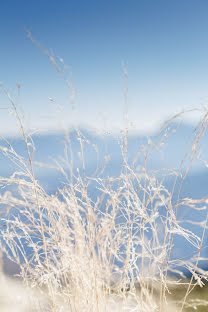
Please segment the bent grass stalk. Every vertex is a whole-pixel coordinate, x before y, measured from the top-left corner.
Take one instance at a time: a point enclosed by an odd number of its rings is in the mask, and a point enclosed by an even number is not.
[[[16,164],[18,168],[10,177],[1,177],[0,182],[3,187],[15,186],[15,193],[10,189],[0,193],[1,204],[8,208],[8,217],[3,219],[5,226],[1,233],[1,241],[2,249],[9,259],[20,265],[20,278],[27,287],[38,290],[45,297],[37,296],[32,299],[38,303],[38,308],[30,311],[90,311],[94,312],[115,311],[163,312],[168,311],[185,311],[186,307],[202,304],[208,305],[204,300],[199,301],[188,298],[196,285],[203,286],[202,278],[207,280],[207,272],[198,266],[201,251],[207,227],[207,218],[201,223],[202,231],[201,238],[181,225],[181,221],[178,217],[178,207],[183,205],[201,211],[196,204],[204,204],[207,210],[207,198],[195,200],[180,197],[180,190],[194,160],[199,143],[207,127],[207,112],[205,112],[190,154],[190,161],[180,182],[177,201],[173,203],[173,196],[183,165],[183,161],[178,171],[166,170],[166,176],[161,178],[159,174],[162,170],[149,172],[147,168],[147,162],[152,151],[160,148],[161,143],[170,135],[168,126],[185,112],[175,116],[166,123],[154,141],[149,141],[146,147],[138,151],[138,156],[143,154],[144,164],[137,169],[137,161],[128,162],[128,125],[124,132],[121,147],[122,162],[121,171],[118,176],[104,176],[105,168],[97,168],[94,175],[88,176],[86,169],[85,146],[88,140],[76,124],[74,128],[80,147],[82,173],[73,168],[74,154],[70,134],[65,133],[65,160],[61,163],[56,160],[57,170],[62,173],[66,183],[56,194],[50,195],[41,186],[34,175],[34,163],[31,156],[31,149],[35,150],[32,140],[28,137],[14,101],[4,87],[0,86],[9,100],[18,121],[25,144],[27,158],[19,155],[8,141],[1,137],[5,144],[1,146],[2,153]],[[172,259],[171,254],[176,234],[180,236],[197,250],[196,259]],[[72,110],[74,110],[74,89],[55,60],[48,52],[39,45],[66,82],[72,94]],[[171,294],[171,285],[175,285],[176,289],[182,285],[188,286],[182,299],[176,301]],[[171,191],[163,183],[168,174],[176,176]],[[189,270],[192,275],[188,282],[184,277],[183,269]],[[97,195],[93,197],[90,189],[92,185]],[[173,272],[174,276],[170,277],[168,272]]]

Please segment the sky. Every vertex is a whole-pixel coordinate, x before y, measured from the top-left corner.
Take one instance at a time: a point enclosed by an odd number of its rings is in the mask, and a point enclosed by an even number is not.
[[[86,126],[103,130],[118,130],[125,126],[127,117],[129,126],[140,131],[152,131],[164,120],[184,109],[202,109],[207,106],[208,94],[208,0],[202,0],[99,0],[67,0],[57,1],[40,0],[32,1],[1,0],[0,7],[0,83],[10,95],[18,109],[26,129],[32,132],[38,130],[55,130],[77,123]],[[5,92],[1,88],[0,93],[0,134],[16,133],[18,125]],[[43,48],[50,53],[64,72],[75,93],[74,111],[72,107],[71,94],[68,85],[44,52]],[[188,122],[195,122],[200,116],[198,110],[185,115]],[[27,31],[31,33],[36,43],[28,38]],[[64,66],[60,63],[60,59],[64,61]]]

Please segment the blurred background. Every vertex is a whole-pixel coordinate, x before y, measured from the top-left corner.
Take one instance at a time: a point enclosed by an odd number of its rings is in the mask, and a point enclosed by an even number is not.
[[[128,116],[132,123],[133,128],[142,132],[148,133],[156,129],[161,122],[173,114],[189,108],[200,108],[207,104],[208,66],[207,56],[208,50],[207,30],[208,26],[208,4],[206,0],[177,0],[173,1],[157,0],[133,0],[129,1],[121,0],[90,1],[77,0],[25,1],[2,0],[0,6],[0,81],[9,92],[14,99],[19,93],[16,84],[21,87],[18,101],[24,111],[26,125],[32,130],[56,130],[60,128],[60,123],[69,126],[72,122],[71,105],[68,87],[44,54],[27,36],[26,31],[30,31],[34,38],[55,57],[63,59],[65,64],[69,67],[73,77],[67,76],[75,89],[76,120],[86,126],[117,131],[123,126],[123,115],[126,110],[124,98],[125,90],[125,75],[123,71],[128,70]],[[4,94],[0,91],[0,133],[16,134],[16,121],[8,113],[10,106]],[[196,112],[186,115],[188,122],[195,122],[200,114]]]
[[[79,124],[84,138],[90,142],[85,144],[85,155],[88,175],[96,171],[97,161],[96,145],[99,151],[99,167],[102,168],[106,155],[110,158],[105,174],[116,176],[120,174],[122,163],[119,141],[122,129],[129,127],[128,159],[132,162],[144,146],[156,142],[156,147],[148,159],[147,170],[171,169],[185,171],[190,159],[185,156],[192,151],[192,145],[197,137],[196,128],[206,109],[208,97],[208,42],[207,38],[208,20],[208,2],[204,0],[176,0],[172,1],[158,0],[113,0],[97,1],[93,0],[31,1],[1,0],[0,8],[0,134],[10,138],[10,141],[17,152],[26,157],[25,145],[20,136],[19,126],[8,98],[8,92],[16,105],[27,133],[32,134],[36,149],[34,160],[51,164],[64,154],[63,136],[59,133],[61,129],[71,129],[75,124]],[[208,175],[203,160],[207,159],[208,148],[206,134],[198,147],[198,154],[181,190],[181,197],[201,198],[207,196]],[[55,193],[65,180],[56,172],[36,167],[36,177],[48,193]],[[2,153],[0,157],[0,176],[10,176],[15,169],[15,165]],[[164,128],[162,133],[156,136],[162,123],[183,110],[189,110],[176,121],[182,122],[179,129],[175,119],[171,124],[170,129]],[[184,209],[181,218],[186,217],[195,222],[200,222],[205,219],[205,211],[196,214]],[[75,168],[82,167],[79,157],[80,147],[76,137],[72,132],[72,144],[75,157]],[[186,242],[176,241],[176,256],[192,255],[192,250],[185,250]],[[167,178],[164,182],[166,187],[170,190],[174,182],[173,178]],[[196,229],[190,223],[187,228],[201,235],[201,230]],[[203,252],[207,257],[207,237],[204,241]],[[167,130],[167,138],[160,147],[160,138],[164,135]],[[143,159],[138,159],[138,166],[142,165]],[[66,79],[70,83],[73,93],[67,84]],[[63,72],[57,72],[57,64]],[[181,168],[181,159],[186,160]],[[50,53],[51,59],[45,54]],[[74,100],[71,96],[75,92]]]

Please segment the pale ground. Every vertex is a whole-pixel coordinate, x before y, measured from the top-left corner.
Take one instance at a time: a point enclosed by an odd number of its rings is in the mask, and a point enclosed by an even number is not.
[[[27,287],[22,283],[20,279],[13,278],[4,274],[4,267],[1,252],[0,254],[0,312],[52,312],[52,308],[49,308],[48,301],[43,291],[38,291],[31,287]],[[105,301],[105,306],[102,306],[99,312],[137,312],[141,311],[141,307],[140,302],[141,294],[138,289],[136,296],[128,294],[122,297],[115,294],[107,295]],[[153,298],[147,294],[147,303],[143,303],[143,307],[142,311],[149,312],[158,312],[158,305],[155,303],[159,301],[156,294]],[[60,312],[92,312],[89,307],[84,311],[80,311],[74,308],[69,309],[69,305],[63,302],[63,297],[61,296],[60,298],[56,298],[56,301],[58,308],[53,311]],[[167,308],[165,312],[175,312],[176,308],[169,303]],[[98,312],[95,307],[94,306],[94,311]],[[77,302],[78,305],[81,302]]]
[[[41,293],[37,293],[37,291],[28,288],[23,285],[21,281],[1,274],[0,279],[0,311],[3,312],[22,312],[41,311],[38,306],[38,302],[40,302],[44,303],[45,301],[43,296]],[[38,297],[41,300],[37,300]]]
[[[18,312],[47,311],[51,311],[51,309],[47,309],[47,301],[43,293],[38,292],[33,289],[25,287],[19,280],[11,278],[1,274],[0,279],[0,312]],[[107,303],[105,309],[103,306],[103,311],[110,312],[119,312],[123,311],[128,312],[139,312],[140,310],[138,301],[130,295],[124,299],[119,298],[114,294],[107,297]],[[150,300],[146,306],[143,306],[144,311],[151,312],[158,311],[157,306],[153,300]],[[64,306],[63,299],[58,307],[58,311],[63,312],[69,312],[69,307]],[[177,310],[169,304],[167,312],[174,312]],[[76,311],[77,312],[84,312],[82,311]],[[89,309],[86,309],[87,312]],[[74,309],[71,310],[75,311]]]

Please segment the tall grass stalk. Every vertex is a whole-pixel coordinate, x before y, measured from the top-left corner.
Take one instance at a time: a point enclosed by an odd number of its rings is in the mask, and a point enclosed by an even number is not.
[[[2,218],[1,248],[10,260],[18,264],[20,271],[19,276],[28,289],[34,289],[45,296],[35,295],[36,305],[31,306],[31,311],[132,311],[147,312],[181,311],[200,305],[199,301],[188,300],[191,292],[198,284],[201,288],[207,280],[207,271],[198,266],[199,261],[205,260],[200,256],[207,227],[207,218],[198,225],[202,228],[200,237],[184,226],[178,215],[178,211],[182,205],[190,207],[190,211],[195,210],[200,214],[202,209],[207,210],[207,198],[197,199],[181,198],[180,189],[197,155],[198,145],[206,129],[208,113],[204,112],[204,117],[200,123],[189,154],[188,162],[184,171],[184,160],[178,170],[168,170],[162,175],[157,171],[148,171],[147,162],[153,150],[161,145],[175,129],[171,123],[180,116],[176,115],[163,126],[157,136],[138,152],[139,158],[143,157],[143,165],[138,167],[138,162],[128,163],[128,126],[120,140],[123,162],[119,176],[103,176],[105,168],[101,168],[92,176],[88,176],[86,170],[85,150],[86,140],[82,132],[75,123],[76,138],[80,143],[82,172],[73,167],[73,153],[70,133],[65,135],[65,161],[64,165],[57,162],[57,169],[62,173],[66,183],[55,195],[48,194],[35,178],[33,155],[35,148],[32,138],[27,134],[15,103],[5,88],[1,86],[9,101],[19,123],[27,154],[25,158],[18,154],[6,138],[2,137],[1,152],[17,165],[17,169],[11,176],[0,178],[2,188],[0,198],[2,209],[7,212],[7,217]],[[193,256],[187,259],[172,257],[175,235],[182,237],[194,250]],[[41,47],[65,81],[68,81],[53,57]],[[165,187],[165,180],[168,174],[176,178],[171,190]],[[175,299],[173,290],[183,286],[186,291],[180,299]],[[178,198],[176,203],[173,199],[178,180],[181,184],[178,191]],[[74,90],[71,84],[67,83],[73,95],[72,100],[74,109]],[[97,196],[92,197],[91,186],[96,190]],[[189,281],[184,274],[185,270],[191,273]],[[208,305],[202,299],[201,304]]]

